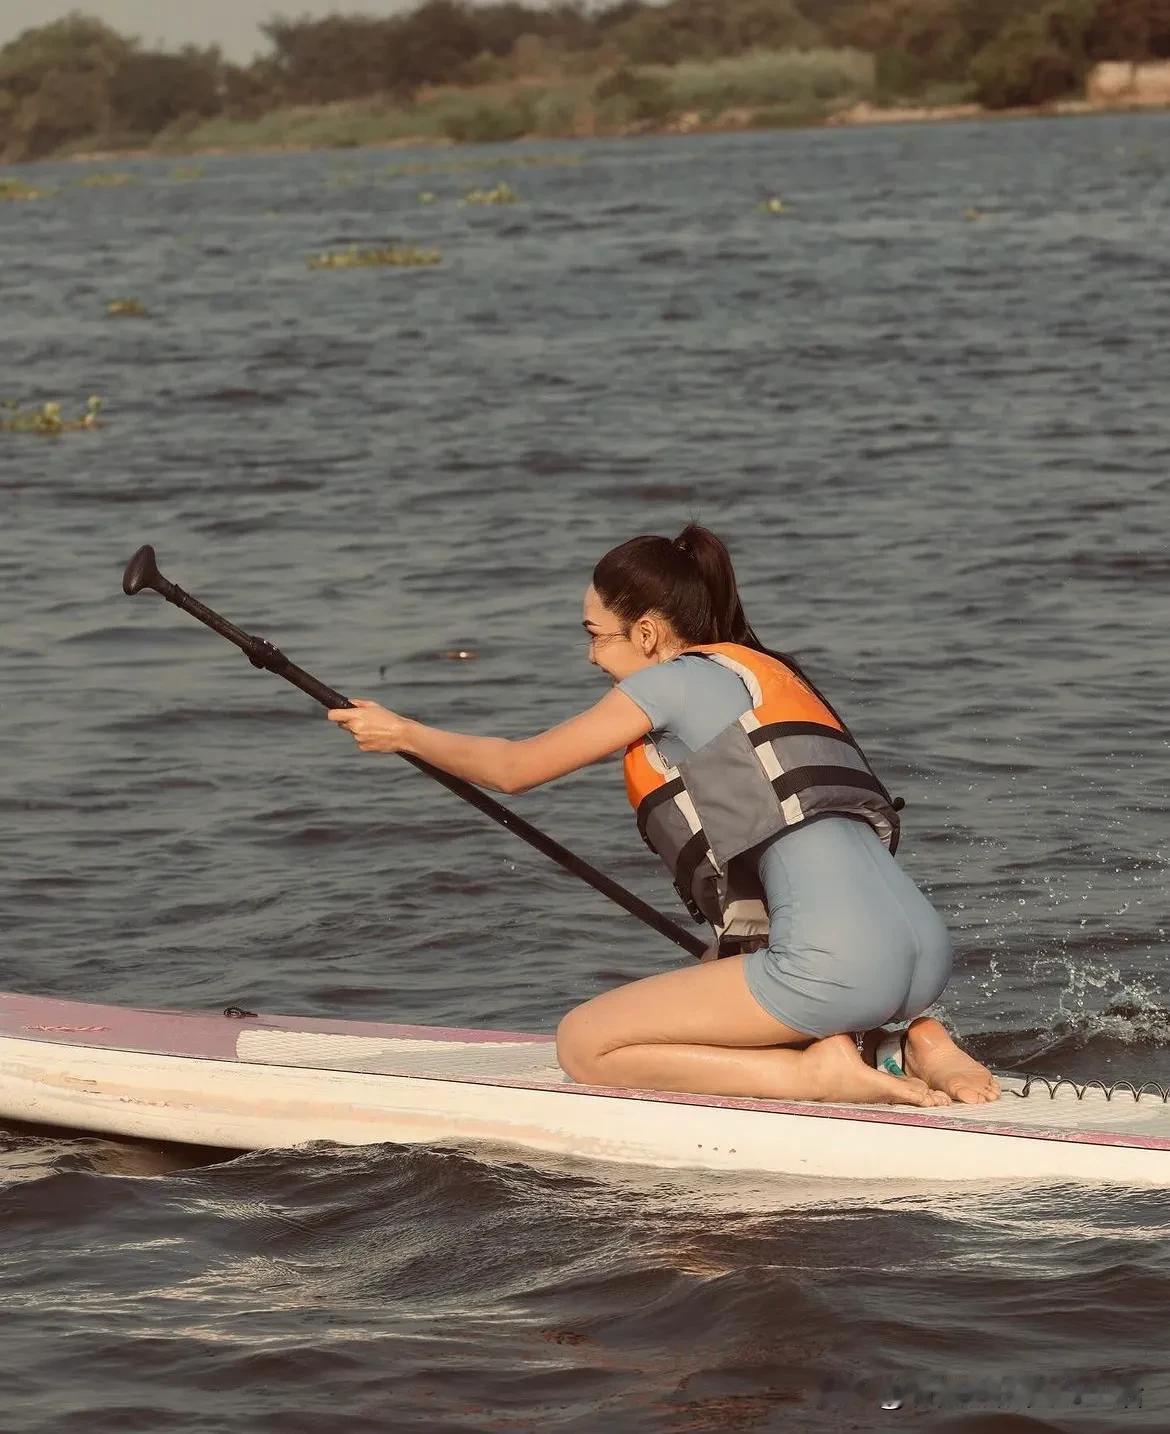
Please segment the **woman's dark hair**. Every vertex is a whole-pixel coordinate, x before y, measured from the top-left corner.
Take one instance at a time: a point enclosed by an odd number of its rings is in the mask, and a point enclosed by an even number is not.
[[[627,627],[648,611],[662,615],[686,644],[695,645],[722,642],[743,645],[778,659],[794,672],[825,704],[841,722],[841,718],[792,656],[766,647],[746,620],[739,594],[730,553],[722,541],[707,528],[691,522],[673,539],[649,535],[636,537],[608,551],[594,568],[592,584],[605,606]]]

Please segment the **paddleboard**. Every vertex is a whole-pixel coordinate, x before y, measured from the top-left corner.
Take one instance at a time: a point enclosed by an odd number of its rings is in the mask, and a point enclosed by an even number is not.
[[[1110,1181],[1170,1188],[1170,1092],[1154,1084],[1105,1086],[1002,1073],[1003,1097],[990,1105],[929,1108],[729,1098],[574,1084],[558,1069],[551,1035],[258,1014],[230,1006],[225,1012],[139,1009],[0,992],[0,1118],[107,1134],[249,1151],[325,1140],[342,1144],[491,1142],[525,1150],[650,1166],[841,1178],[938,1180],[1030,1179]]]

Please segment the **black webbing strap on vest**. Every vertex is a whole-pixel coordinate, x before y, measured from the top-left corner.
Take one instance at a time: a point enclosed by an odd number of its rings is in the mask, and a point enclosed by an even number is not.
[[[813,786],[852,786],[871,791],[889,801],[889,795],[880,780],[870,772],[861,772],[854,768],[822,766],[811,766],[789,770],[772,780],[772,786],[781,802]]]
[[[707,920],[693,897],[693,882],[696,871],[701,862],[708,857],[709,848],[705,834],[701,829],[685,843],[679,854],[675,872],[675,888],[691,916],[697,924],[704,924]]]

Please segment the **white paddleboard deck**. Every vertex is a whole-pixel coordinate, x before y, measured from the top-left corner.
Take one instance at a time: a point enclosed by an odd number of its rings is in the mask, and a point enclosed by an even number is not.
[[[127,1008],[0,993],[0,1118],[108,1134],[242,1150],[281,1147],[322,1140],[345,1144],[486,1142],[574,1156],[654,1166],[849,1178],[926,1180],[1081,1179],[1170,1187],[1170,1108],[1165,1091],[1153,1084],[1136,1093],[1001,1074],[1004,1096],[994,1104],[930,1109],[726,1098],[573,1084],[557,1067],[552,1036],[255,1014],[227,1014]]]

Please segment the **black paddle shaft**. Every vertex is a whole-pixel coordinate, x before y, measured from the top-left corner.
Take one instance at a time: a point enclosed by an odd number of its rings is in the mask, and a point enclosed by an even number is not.
[[[701,957],[708,943],[689,932],[475,786],[411,754],[399,753],[404,760],[436,781],[630,913],[692,955]],[[153,547],[145,545],[134,554],[123,573],[123,591],[131,596],[148,587],[237,646],[255,667],[271,671],[294,685],[328,709],[347,708],[355,705],[341,693],[324,684],[288,659],[273,643],[243,631],[160,574]]]

